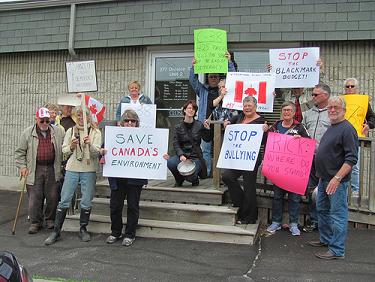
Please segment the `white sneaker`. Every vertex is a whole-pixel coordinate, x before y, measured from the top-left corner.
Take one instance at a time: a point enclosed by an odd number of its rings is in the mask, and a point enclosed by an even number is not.
[[[127,247],[132,245],[134,243],[135,239],[136,238],[131,238],[125,237],[123,241],[122,240],[122,245]]]

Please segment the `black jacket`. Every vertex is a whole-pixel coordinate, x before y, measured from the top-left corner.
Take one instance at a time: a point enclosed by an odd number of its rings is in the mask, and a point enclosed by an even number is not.
[[[300,135],[301,137],[305,137],[310,138],[309,134],[307,131],[307,130],[304,125],[295,120],[293,120],[293,124],[290,130],[285,134],[292,135]],[[282,120],[279,120],[275,122],[269,129],[270,132],[274,132],[279,133],[277,129],[278,124],[282,122]]]
[[[373,129],[375,126],[375,114],[372,109],[370,103],[368,104],[368,108],[365,119],[365,123],[366,121],[370,129]]]
[[[176,152],[176,155],[180,157],[182,155],[189,159],[199,159],[198,154],[194,151],[192,143],[193,141],[196,146],[202,155],[200,147],[203,132],[207,130],[199,120],[194,120],[192,124],[187,124],[182,121],[175,126],[173,141],[173,146]],[[192,140],[190,139],[189,135],[186,130],[186,129],[191,132]],[[203,137],[205,141],[210,141],[207,140]],[[190,129],[186,127],[191,127]]]

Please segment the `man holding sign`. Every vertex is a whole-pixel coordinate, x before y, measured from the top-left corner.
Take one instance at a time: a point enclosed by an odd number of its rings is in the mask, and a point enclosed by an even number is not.
[[[363,137],[368,135],[370,129],[373,129],[375,125],[375,115],[368,100],[368,96],[363,95],[359,96],[354,94],[359,94],[358,87],[358,80],[355,78],[349,78],[344,81],[345,88],[345,92],[344,97],[346,101],[347,105],[347,112],[346,117],[352,124],[357,130],[358,135]],[[352,196],[359,196],[360,178],[359,180],[360,151],[358,151],[358,160],[357,164],[352,167],[351,182]],[[360,97],[362,101],[362,105],[367,104],[362,107],[361,105]],[[367,111],[363,108],[367,107]]]

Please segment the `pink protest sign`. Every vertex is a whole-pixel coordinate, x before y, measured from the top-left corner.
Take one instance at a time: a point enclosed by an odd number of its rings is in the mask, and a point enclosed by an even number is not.
[[[263,175],[269,179],[274,184],[282,189],[302,195],[304,195],[307,186],[314,153],[316,140],[307,138],[296,138],[290,135],[269,132],[264,157],[262,171]]]

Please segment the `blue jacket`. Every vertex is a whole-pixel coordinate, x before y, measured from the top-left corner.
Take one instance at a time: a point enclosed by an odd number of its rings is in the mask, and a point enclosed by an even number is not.
[[[121,104],[124,103],[130,103],[131,101],[131,100],[130,96],[123,96],[120,101],[117,108],[116,113],[116,121],[120,121],[121,119]],[[152,102],[149,97],[146,96],[141,93],[140,94],[139,99],[139,103],[142,104],[152,104]]]
[[[209,86],[206,84],[202,84],[198,79],[198,75],[194,73],[194,67],[192,66],[190,70],[189,81],[192,87],[196,94],[199,98],[198,113],[198,118],[202,123],[206,119],[207,105],[209,89]],[[235,72],[235,67],[232,61],[228,61],[228,72]]]

